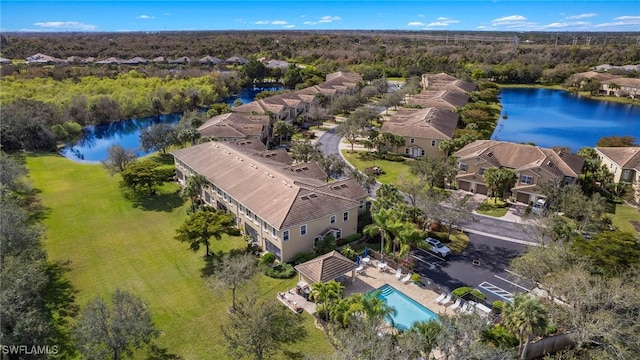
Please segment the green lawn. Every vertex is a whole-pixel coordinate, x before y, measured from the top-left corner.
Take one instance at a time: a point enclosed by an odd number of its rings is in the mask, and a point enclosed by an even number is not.
[[[201,271],[204,267],[203,252],[195,254],[188,250],[188,246],[173,239],[176,228],[184,221],[188,205],[177,196],[178,186],[174,183],[165,184],[152,201],[142,201],[135,204],[124,199],[119,188],[119,176],[111,176],[99,165],[79,164],[55,155],[28,156],[26,161],[32,185],[41,192],[39,196],[45,209],[44,223],[47,228],[44,244],[51,260],[71,260],[71,272],[67,275],[78,291],[76,302],[82,306],[91,298],[98,295],[106,297],[117,288],[128,290],[140,297],[149,304],[157,327],[163,331],[158,344],[185,359],[227,359],[219,325],[226,319],[226,308],[231,304],[230,293],[214,294],[205,288]],[[289,350],[317,356],[332,353],[332,348],[321,331],[315,330],[312,317],[304,313],[301,317],[310,335],[304,343],[289,346]],[[276,293],[295,286],[297,279],[277,280],[258,275],[260,296],[275,301]],[[224,237],[221,241],[213,241],[212,250],[217,253],[234,248],[242,248],[245,244],[241,238]]]
[[[413,177],[406,162],[396,162],[378,159],[375,159],[375,166],[380,167],[384,174],[378,176],[377,180],[382,183],[393,184],[397,184],[400,180],[402,176],[409,178]],[[366,153],[366,151],[357,151],[353,153],[349,150],[342,150],[342,153],[348,162],[359,170],[363,172],[365,168],[374,166],[374,160],[364,160],[361,155]]]
[[[610,214],[613,225],[618,228],[622,231],[634,233],[634,234],[638,235],[639,233],[634,227],[631,221],[640,222],[640,211],[630,206],[623,204],[617,204],[616,207],[616,214]]]
[[[497,217],[501,217],[505,216],[509,209],[509,205],[505,202],[498,199],[496,203],[496,198],[489,198],[484,200],[476,210],[477,213],[490,216]]]

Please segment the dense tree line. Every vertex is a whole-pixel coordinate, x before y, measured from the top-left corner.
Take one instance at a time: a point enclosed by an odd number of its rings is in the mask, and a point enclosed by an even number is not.
[[[41,242],[43,231],[39,218],[40,207],[34,197],[34,192],[25,181],[26,170],[22,164],[0,152],[1,181],[0,214],[0,282],[2,286],[0,290],[0,343],[4,346],[26,346],[28,350],[16,351],[3,350],[9,359],[21,358],[36,345],[44,348],[41,358],[68,358],[73,356],[74,348],[71,342],[69,321],[78,311],[75,301],[75,290],[65,277],[68,267],[67,263],[49,261]]]

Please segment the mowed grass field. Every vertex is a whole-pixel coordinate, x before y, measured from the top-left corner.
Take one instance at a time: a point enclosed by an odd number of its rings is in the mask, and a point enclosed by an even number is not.
[[[70,260],[71,271],[67,275],[78,291],[76,302],[81,306],[96,295],[108,298],[117,287],[132,292],[149,304],[155,324],[163,332],[157,343],[169,352],[185,359],[228,359],[220,327],[226,321],[228,308],[232,302],[229,290],[218,295],[207,289],[201,272],[205,265],[203,250],[196,254],[188,250],[188,245],[174,240],[175,231],[186,218],[189,204],[178,197],[178,184],[166,183],[152,200],[135,204],[124,198],[119,187],[120,175],[110,176],[100,164],[80,164],[56,155],[35,155],[27,157],[26,162],[32,186],[42,192],[38,195],[45,209],[46,236],[44,243],[50,260]],[[303,313],[300,317],[308,331],[308,338],[302,343],[289,346],[288,350],[321,357],[333,351],[324,334],[315,328],[312,316]],[[295,286],[297,279],[277,280],[259,274],[256,280],[260,297],[277,302],[276,293]],[[219,241],[212,240],[211,250],[216,253],[246,246],[240,237],[226,237]]]

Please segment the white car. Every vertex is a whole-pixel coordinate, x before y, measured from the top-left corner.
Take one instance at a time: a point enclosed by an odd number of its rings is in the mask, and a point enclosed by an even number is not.
[[[431,251],[438,255],[442,257],[446,257],[451,254],[451,250],[448,247],[438,240],[430,237],[426,237],[424,241],[431,245]]]

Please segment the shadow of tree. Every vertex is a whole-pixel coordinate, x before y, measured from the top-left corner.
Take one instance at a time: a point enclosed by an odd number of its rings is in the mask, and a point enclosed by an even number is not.
[[[170,353],[167,349],[159,347],[158,345],[154,344],[153,343],[150,347],[150,353],[146,359],[147,360],[179,360],[184,359],[178,355]]]
[[[216,253],[211,250],[211,255],[204,257],[205,266],[201,270],[201,276],[206,278],[212,276],[217,269],[217,267],[225,254],[224,252],[220,252]],[[228,254],[231,256],[235,256],[242,255],[249,251],[242,249],[231,249]]]
[[[123,195],[127,200],[131,201],[133,206],[148,211],[153,211],[170,212],[184,204],[184,200],[181,198],[178,190],[169,193],[165,192],[157,192],[150,195],[146,189],[134,191],[123,186],[121,187]]]
[[[77,315],[79,307],[75,302],[75,297],[78,291],[74,288],[72,284],[65,276],[71,269],[71,261],[58,261],[47,264],[46,272],[48,281],[45,288],[44,297],[45,307],[51,322],[51,335],[52,343],[56,344],[61,355],[63,354],[62,358],[75,358],[76,350],[70,335],[70,327],[69,320]]]

